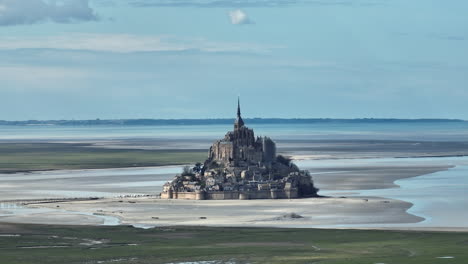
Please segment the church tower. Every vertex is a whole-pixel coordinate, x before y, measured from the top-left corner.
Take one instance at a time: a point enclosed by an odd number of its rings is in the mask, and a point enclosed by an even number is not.
[[[238,104],[237,113],[237,117],[234,124],[234,129],[235,131],[240,129],[240,128],[244,126],[244,122],[241,116],[240,104],[240,100],[238,96]]]

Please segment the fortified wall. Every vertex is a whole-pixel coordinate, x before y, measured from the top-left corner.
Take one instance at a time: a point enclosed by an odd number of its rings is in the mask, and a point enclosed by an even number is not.
[[[174,192],[170,191],[161,193],[161,199],[175,199],[198,200],[227,200],[238,199],[242,200],[257,199],[290,199],[299,198],[297,189],[295,188],[288,190],[271,190],[249,191],[202,191],[198,190],[194,192]]]

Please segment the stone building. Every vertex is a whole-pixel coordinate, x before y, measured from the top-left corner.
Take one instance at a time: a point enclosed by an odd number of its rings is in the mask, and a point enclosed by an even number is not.
[[[224,138],[215,142],[211,147],[209,153],[209,160],[217,162],[219,164],[230,167],[240,166],[257,165],[264,163],[272,163],[276,155],[276,145],[272,140],[266,137],[255,137],[254,131],[245,126],[244,122],[241,116],[239,100],[238,102],[237,117],[234,124],[234,130],[227,133]]]
[[[276,155],[276,145],[269,137],[255,137],[254,131],[246,126],[241,116],[240,104],[238,100],[237,114],[233,131],[227,132],[223,139],[214,142],[209,151],[208,157],[201,168],[200,163],[191,170],[184,170],[183,174],[175,177],[173,181],[166,183],[161,194],[161,198],[170,199],[266,199],[294,198],[316,196],[318,190],[314,187],[312,179],[308,171],[299,170],[289,159]]]

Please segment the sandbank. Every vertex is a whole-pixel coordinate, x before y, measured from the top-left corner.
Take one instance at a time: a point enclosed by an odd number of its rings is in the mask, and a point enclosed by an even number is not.
[[[120,224],[142,226],[240,226],[263,227],[318,227],[331,225],[374,224],[399,223],[415,223],[424,219],[405,212],[412,204],[403,201],[374,197],[344,198],[315,198],[284,200],[208,200],[203,201],[187,200],[168,200],[142,197],[122,199],[114,198],[84,201],[36,204],[31,204],[27,207],[55,208],[59,206],[61,210],[88,212],[100,215],[114,216],[120,219]],[[51,223],[49,218],[27,218],[35,223],[44,224]],[[4,218],[0,221],[13,222],[24,222],[14,216]],[[76,222],[70,224],[83,224],[80,215],[76,215]],[[69,215],[71,219],[74,214]]]

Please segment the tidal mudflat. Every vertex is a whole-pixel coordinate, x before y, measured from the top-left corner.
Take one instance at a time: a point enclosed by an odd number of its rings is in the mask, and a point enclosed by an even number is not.
[[[463,172],[453,173],[466,165],[466,159],[454,157],[467,155],[466,126],[425,123],[417,124],[397,124],[380,125],[326,124],[295,125],[291,127],[280,125],[257,125],[259,133],[271,135],[276,139],[280,153],[293,156],[300,167],[310,170],[320,194],[334,198],[291,201],[262,201],[226,201],[227,207],[207,202],[197,202],[190,214],[176,213],[190,206],[187,201],[173,202],[170,207],[154,197],[161,191],[162,184],[181,171],[181,166],[139,167],[149,165],[186,164],[205,159],[207,148],[213,139],[226,130],[226,126],[178,126],[144,127],[27,127],[5,127],[0,132],[2,154],[0,161],[2,168],[10,172],[27,170],[31,172],[0,174],[0,200],[5,204],[21,204],[30,209],[39,208],[36,212],[5,207],[1,210],[0,222],[47,223],[65,217],[70,224],[104,224],[103,216],[115,217],[121,223],[140,225],[166,225],[171,222],[164,216],[173,215],[173,223],[223,225],[235,224],[231,214],[240,215],[238,225],[266,226],[311,227],[327,226],[360,228],[392,225],[396,228],[447,228],[458,229],[466,227],[449,219],[466,204],[463,198],[450,199],[446,193],[461,194],[465,189]],[[443,186],[439,178],[452,183],[441,191],[434,186]],[[86,201],[70,201],[70,199],[98,197],[103,199]],[[420,180],[431,175],[440,175],[429,181]],[[293,212],[303,218],[287,219]],[[65,168],[67,170],[37,171],[34,170]],[[40,213],[42,209],[55,210],[57,217],[50,211]],[[410,186],[413,180],[417,182],[418,190]],[[434,203],[438,199],[446,199],[446,203]],[[117,168],[127,165],[132,168]]]
[[[451,193],[464,193],[463,174],[453,175],[451,171],[468,162],[468,158],[410,158],[408,159],[369,159],[323,160],[307,160],[297,161],[299,165],[310,170],[317,185],[322,188],[319,194],[333,198],[286,200],[226,201],[164,201],[153,196],[161,190],[162,184],[181,169],[177,166],[142,168],[42,172],[15,175],[7,174],[1,175],[6,190],[1,198],[5,201],[11,198],[17,186],[21,185],[25,191],[20,196],[26,200],[41,200],[40,197],[55,198],[66,198],[97,196],[105,199],[85,201],[29,202],[28,207],[44,208],[62,210],[59,214],[63,216],[67,210],[71,213],[67,218],[71,224],[105,223],[95,215],[106,215],[119,219],[120,223],[146,227],[176,225],[244,226],[305,227],[347,227],[366,228],[391,227],[397,229],[423,228],[437,230],[443,227],[453,230],[462,230],[467,228],[466,224],[447,222],[436,216],[438,225],[427,225],[429,219],[424,217],[431,214],[411,214],[413,208],[419,208],[422,202],[430,205],[432,199],[438,199],[446,196],[432,186],[439,184],[434,182],[422,191],[416,192],[410,191],[414,197],[420,195],[419,199],[407,200],[407,188],[404,181],[436,174],[448,175],[452,183],[445,191]],[[51,218],[43,216],[38,212],[29,214],[14,214],[0,216],[0,222],[50,223]],[[448,209],[465,207],[465,200],[459,196]],[[83,221],[83,215],[77,215],[76,211],[86,213],[88,217],[97,217],[92,221]],[[386,196],[389,192],[400,190],[399,195]],[[297,214],[298,218],[290,218],[291,214]],[[457,210],[446,213],[456,214]]]

